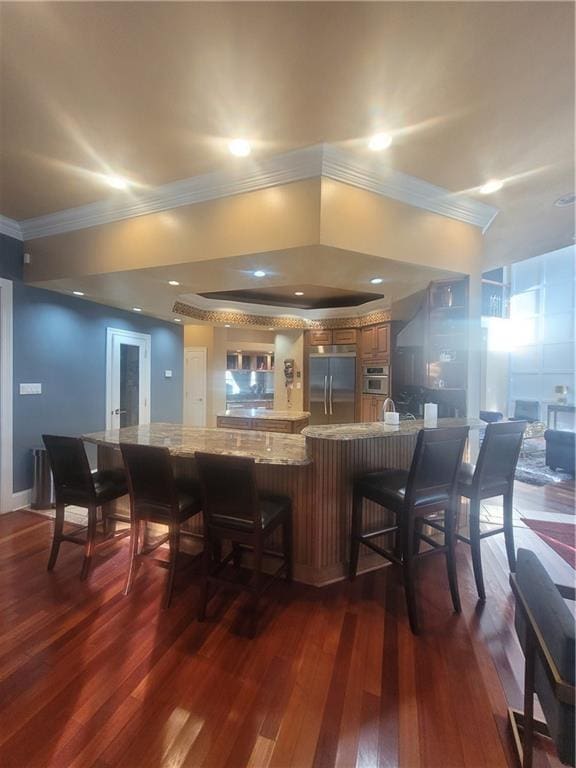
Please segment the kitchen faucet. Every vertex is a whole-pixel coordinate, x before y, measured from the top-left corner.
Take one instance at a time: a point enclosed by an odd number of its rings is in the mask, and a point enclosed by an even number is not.
[[[396,407],[394,401],[388,396],[383,403],[382,410],[382,414],[381,421],[385,420],[384,414],[387,412],[396,412]]]

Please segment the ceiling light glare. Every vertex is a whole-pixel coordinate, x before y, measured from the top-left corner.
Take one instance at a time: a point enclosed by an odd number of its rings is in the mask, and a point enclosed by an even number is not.
[[[374,285],[378,285],[382,283],[384,279],[377,277],[374,278],[370,279],[370,283]]]
[[[113,188],[119,190],[127,190],[130,185],[128,181],[124,178],[119,176],[114,175],[110,175],[106,177],[107,184]]]
[[[180,323],[183,321],[179,318],[174,318],[174,322]]]
[[[262,270],[258,270],[254,271],[253,275],[258,278],[261,278],[266,276],[266,272]]]
[[[304,292],[300,291],[297,291],[293,294],[296,296],[304,296]]]
[[[139,307],[134,307],[132,308],[134,312],[142,312],[142,309]]]
[[[175,280],[170,280],[169,283],[169,285],[174,286],[179,286],[180,284],[180,282]]]
[[[392,138],[390,134],[386,133],[378,133],[371,137],[368,144],[370,150],[375,151],[382,151],[390,147],[392,142]]]
[[[249,142],[244,139],[238,138],[229,142],[228,146],[229,150],[234,156],[241,157],[245,157],[249,155],[251,151],[251,146]]]
[[[480,193],[484,195],[488,195],[498,191],[503,188],[503,181],[496,179],[491,179],[482,186],[480,188]]]
[[[73,293],[73,295],[78,296],[84,296],[85,294],[84,292],[76,290],[74,290]]]

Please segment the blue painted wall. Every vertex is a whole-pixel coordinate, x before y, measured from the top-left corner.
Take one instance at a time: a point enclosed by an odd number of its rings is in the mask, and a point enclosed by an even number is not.
[[[41,433],[77,435],[105,429],[106,359],[106,328],[111,327],[151,334],[151,421],[181,422],[183,395],[183,328],[169,323],[104,306],[79,298],[28,286],[16,280],[13,285],[14,305],[14,493],[30,488],[32,481],[31,448],[41,444]],[[42,383],[42,395],[19,395],[19,383]],[[163,377],[167,368],[173,372],[171,380]]]

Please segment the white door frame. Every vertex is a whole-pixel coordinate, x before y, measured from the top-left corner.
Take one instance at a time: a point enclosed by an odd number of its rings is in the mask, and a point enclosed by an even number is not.
[[[140,396],[139,419],[139,424],[150,424],[151,374],[151,335],[139,333],[123,329],[107,328],[106,345],[106,430],[112,429],[113,382],[113,354],[115,338],[123,339],[128,343],[132,341],[140,344],[140,383],[139,392]]]
[[[0,277],[0,290],[1,294],[0,307],[0,438],[1,442],[0,459],[0,510],[3,514],[12,510],[13,503],[13,286],[12,281]]]
[[[195,346],[184,347],[184,384],[183,388],[184,398],[186,398],[186,393],[188,385],[188,379],[186,365],[186,354],[189,352],[199,352],[204,360],[205,379],[204,386],[203,411],[203,426],[206,427],[207,411],[207,347]],[[183,408],[183,422],[186,424],[187,409],[185,400]]]

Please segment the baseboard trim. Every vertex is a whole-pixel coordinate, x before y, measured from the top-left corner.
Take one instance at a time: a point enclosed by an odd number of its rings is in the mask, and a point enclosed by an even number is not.
[[[15,493],[13,493],[12,498],[11,511],[15,511],[21,509],[29,507],[31,502],[32,490],[30,489],[29,489]]]

